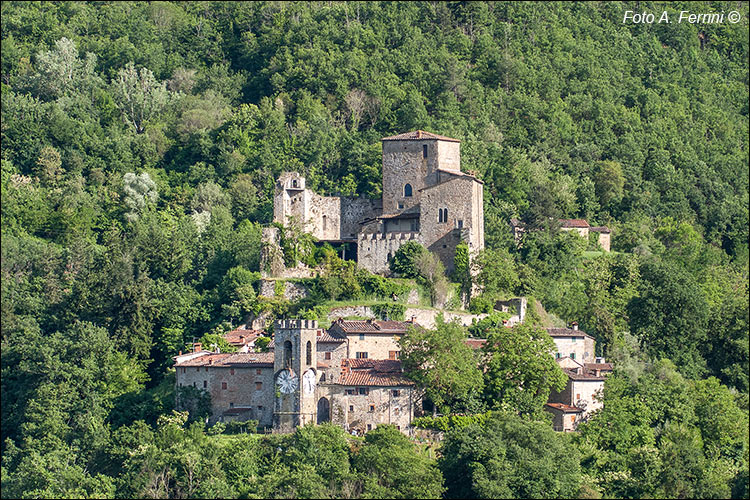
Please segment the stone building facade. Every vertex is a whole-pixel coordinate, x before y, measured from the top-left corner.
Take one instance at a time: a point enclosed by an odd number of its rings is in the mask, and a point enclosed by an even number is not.
[[[575,323],[569,328],[546,328],[547,333],[551,336],[556,346],[556,351],[555,355],[556,359],[569,358],[582,363],[587,363],[595,361],[595,340],[589,335],[578,329],[578,325]]]
[[[458,140],[419,130],[382,139],[383,184],[381,200],[318,195],[306,187],[306,179],[296,172],[286,172],[277,179],[274,202],[274,221],[286,225],[299,224],[302,230],[311,234],[319,240],[334,243],[351,243],[356,249],[358,265],[373,272],[388,273],[388,263],[400,246],[409,241],[416,241],[438,255],[448,271],[452,270],[456,246],[462,241],[467,242],[471,255],[484,248],[483,182],[472,175],[461,171],[460,144]],[[266,232],[266,247],[273,247],[277,233]]]
[[[282,432],[288,432],[299,426],[330,421],[351,431],[366,432],[383,423],[391,423],[406,433],[409,428],[420,400],[414,384],[403,376],[396,340],[414,324],[407,322],[383,321],[337,321],[328,331],[318,328],[317,321],[301,320],[281,320],[274,323],[274,340],[268,353],[218,353],[200,350],[175,357],[177,387],[191,386],[210,394],[212,411],[209,422],[257,419],[260,425]]]

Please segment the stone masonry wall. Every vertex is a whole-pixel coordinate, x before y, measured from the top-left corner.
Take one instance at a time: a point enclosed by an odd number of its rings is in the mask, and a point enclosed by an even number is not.
[[[332,408],[332,413],[343,414],[343,418],[348,430],[355,429],[362,433],[375,429],[378,424],[394,424],[403,431],[410,425],[413,412],[414,403],[412,399],[413,391],[410,387],[369,387],[369,395],[353,395],[339,394],[333,400],[337,408]],[[398,391],[398,396],[394,395],[394,391]],[[353,390],[357,387],[348,387]]]
[[[406,308],[405,313],[405,320],[411,320],[413,317],[417,324],[426,328],[434,328],[435,324],[435,318],[442,313],[446,321],[450,321],[457,318],[463,326],[470,326],[475,318],[478,321],[488,316],[487,314],[476,314],[457,312],[444,311],[432,309],[414,308]],[[354,316],[372,318],[376,317],[370,307],[366,306],[349,306],[345,307],[332,308],[329,313],[328,320],[332,322],[339,318],[342,318]]]
[[[230,403],[236,408],[252,407],[251,417],[258,420],[261,426],[271,426],[274,398],[273,369],[269,367],[240,367],[234,368],[205,366],[207,367],[177,367],[177,386],[193,386],[199,389],[205,389],[210,393],[213,413],[210,419],[211,424],[218,421],[224,411],[230,409]],[[226,382],[227,388],[222,390],[222,382]],[[256,389],[256,381],[261,384],[260,389]]]
[[[408,241],[415,241],[420,242],[419,233],[408,232],[398,233],[394,232],[383,234],[379,233],[365,234],[360,234],[358,240],[358,266],[369,270],[374,273],[390,274],[389,261],[399,248]]]

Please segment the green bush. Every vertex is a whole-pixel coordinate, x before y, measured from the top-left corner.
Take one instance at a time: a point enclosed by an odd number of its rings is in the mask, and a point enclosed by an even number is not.
[[[248,420],[246,421],[230,421],[226,423],[226,427],[225,434],[234,434],[255,432],[258,426],[258,420]]]
[[[425,247],[418,243],[410,241],[400,247],[394,256],[390,263],[390,270],[398,276],[406,278],[416,278],[420,276],[416,266],[417,259],[427,251]]]
[[[419,428],[441,431],[448,431],[452,429],[461,428],[474,424],[483,425],[491,415],[493,413],[489,411],[481,414],[463,415],[456,414],[452,415],[446,415],[438,417],[427,416],[415,418],[412,424]]]
[[[474,314],[488,313],[492,313],[494,309],[495,300],[489,297],[483,295],[479,295],[471,299],[469,307],[470,312]]]
[[[397,321],[403,321],[404,319],[406,306],[404,304],[396,303],[378,303],[371,306],[373,313],[378,317],[385,320],[385,319]]]

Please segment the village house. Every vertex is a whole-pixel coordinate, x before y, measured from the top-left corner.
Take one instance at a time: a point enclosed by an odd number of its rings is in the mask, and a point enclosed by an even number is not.
[[[281,320],[274,323],[274,340],[268,353],[222,353],[203,351],[198,343],[193,352],[175,357],[176,381],[177,388],[191,386],[211,394],[211,411],[209,422],[256,419],[261,426],[287,432],[301,425],[331,421],[350,431],[366,432],[381,424],[389,423],[406,432],[412,422],[415,410],[421,401],[413,383],[404,377],[398,355],[397,339],[414,324],[410,322],[382,321],[337,321],[329,330],[319,329],[316,320]]]
[[[605,226],[590,226],[588,222],[584,219],[558,219],[561,231],[574,231],[587,240],[591,231],[598,234],[598,243],[602,250],[609,252],[611,244],[611,230]],[[524,223],[516,218],[510,218],[510,225],[516,243],[520,245],[522,237],[527,229]]]
[[[378,200],[339,196],[321,196],[306,187],[306,178],[295,172],[285,172],[277,179],[274,201],[274,221],[285,226],[300,224],[303,231],[311,234],[320,241],[343,245],[345,254],[356,259],[359,266],[375,273],[388,274],[390,261],[400,246],[410,241],[418,242],[439,256],[448,271],[453,269],[456,246],[463,241],[468,244],[471,257],[484,247],[483,182],[472,175],[461,170],[460,140],[418,130],[382,139],[382,198]],[[271,227],[264,229],[263,238],[265,244],[262,269],[266,276],[292,275],[276,262],[280,253],[278,229]]]

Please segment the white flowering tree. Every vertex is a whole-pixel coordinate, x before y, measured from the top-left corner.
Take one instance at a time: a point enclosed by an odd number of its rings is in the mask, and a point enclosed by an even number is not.
[[[125,203],[129,210],[126,216],[129,220],[135,220],[145,210],[149,203],[154,203],[158,198],[158,191],[155,183],[150,177],[148,173],[144,172],[139,175],[132,173],[125,173],[123,180],[123,188],[125,195]]]
[[[124,121],[133,127],[136,133],[140,134],[144,132],[148,120],[160,112],[166,106],[169,96],[165,82],[159,82],[148,68],[141,68],[140,71],[136,70],[134,63],[130,62],[125,68],[120,69],[112,83],[112,94],[123,115]]]

